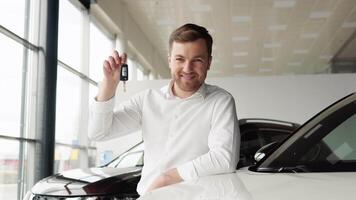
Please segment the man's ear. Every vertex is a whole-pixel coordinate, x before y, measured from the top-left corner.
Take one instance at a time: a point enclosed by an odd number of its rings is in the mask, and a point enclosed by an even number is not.
[[[170,68],[171,56],[169,53],[167,56],[169,66]]]
[[[210,67],[212,60],[212,56],[210,56],[208,60],[208,65],[207,70],[211,69],[210,68]]]

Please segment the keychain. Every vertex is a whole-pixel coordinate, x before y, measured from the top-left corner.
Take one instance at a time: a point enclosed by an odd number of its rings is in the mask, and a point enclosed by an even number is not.
[[[126,92],[126,82],[128,79],[128,65],[124,63],[124,64],[121,65],[120,80],[123,81],[124,92]]]

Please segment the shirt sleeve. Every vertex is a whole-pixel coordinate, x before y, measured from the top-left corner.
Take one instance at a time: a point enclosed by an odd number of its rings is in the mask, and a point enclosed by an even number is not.
[[[119,105],[118,109],[114,110],[115,103],[115,99],[114,97],[105,102],[99,102],[94,99],[94,101],[90,107],[89,120],[88,137],[92,140],[97,141],[101,141],[108,140],[113,138],[122,136],[135,131],[141,127],[141,112],[143,93],[139,93],[131,98],[131,99]]]
[[[217,101],[214,107],[211,128],[208,138],[208,143],[209,151],[193,160],[185,163],[177,167],[178,172],[183,180],[189,180],[204,176],[216,174],[230,173],[235,171],[239,157],[240,141],[240,134],[236,111],[234,98],[230,95],[225,96]]]

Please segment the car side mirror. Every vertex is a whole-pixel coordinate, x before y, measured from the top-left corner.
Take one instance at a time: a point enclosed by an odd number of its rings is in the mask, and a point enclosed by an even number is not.
[[[256,162],[258,162],[263,159],[263,158],[274,150],[275,150],[279,143],[280,142],[274,141],[276,142],[273,142],[263,146],[258,150],[257,151],[254,155],[254,158]]]

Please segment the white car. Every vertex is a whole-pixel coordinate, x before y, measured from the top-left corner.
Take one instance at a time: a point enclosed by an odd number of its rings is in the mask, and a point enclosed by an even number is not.
[[[285,200],[325,200],[348,199],[356,199],[356,92],[344,98],[325,109],[302,126],[286,140],[282,143],[272,143],[261,148],[255,155],[257,163],[252,166],[239,169],[234,174],[225,174],[201,178],[197,180],[184,182],[178,184],[160,188],[150,192],[140,197],[141,200],[160,199],[167,199],[171,200],[178,199],[187,199],[191,200],[200,199],[212,199]]]

